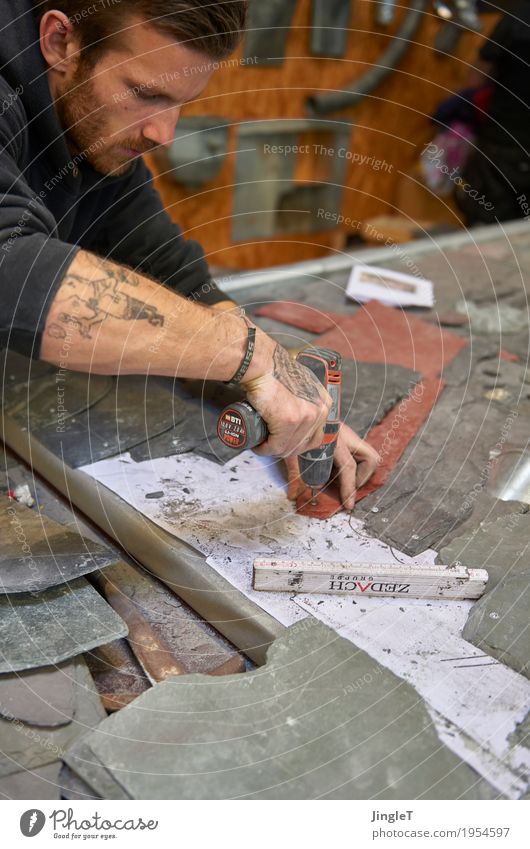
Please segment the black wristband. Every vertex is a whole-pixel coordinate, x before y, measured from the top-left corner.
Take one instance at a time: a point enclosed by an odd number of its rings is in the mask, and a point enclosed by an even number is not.
[[[234,377],[230,380],[225,382],[225,384],[239,384],[250,366],[254,354],[255,346],[256,328],[252,326],[246,316],[242,315],[248,326],[247,344],[245,354],[241,364]]]

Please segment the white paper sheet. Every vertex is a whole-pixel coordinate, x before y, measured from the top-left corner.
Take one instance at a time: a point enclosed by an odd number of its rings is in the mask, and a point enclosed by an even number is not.
[[[352,270],[346,291],[347,296],[361,304],[373,299],[387,306],[397,306],[401,307],[414,306],[431,308],[434,304],[433,283],[425,279],[376,266],[356,265]]]
[[[378,563],[396,563],[395,557],[387,545],[363,534],[361,522],[353,519],[350,526],[347,515],[342,514],[325,521],[317,521],[298,515],[286,494],[286,483],[282,476],[283,463],[246,452],[224,467],[192,454],[135,463],[128,455],[103,461],[82,469],[120,496],[149,519],[203,553],[212,567],[255,602],[286,626],[306,616],[288,594],[254,592],[252,588],[252,566],[257,556],[296,556],[357,562],[371,560]],[[421,562],[434,563],[435,552],[426,552]],[[163,497],[152,501],[146,495],[163,491]],[[400,559],[410,563],[412,559],[400,554]]]

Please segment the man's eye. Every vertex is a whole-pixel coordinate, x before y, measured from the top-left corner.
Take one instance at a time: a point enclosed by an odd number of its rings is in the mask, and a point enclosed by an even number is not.
[[[142,92],[137,92],[139,93],[136,93],[137,98],[144,100],[155,100],[160,99],[160,96],[155,94],[151,94]]]

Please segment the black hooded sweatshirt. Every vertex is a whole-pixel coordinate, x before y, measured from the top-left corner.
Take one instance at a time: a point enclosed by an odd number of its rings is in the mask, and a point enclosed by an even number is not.
[[[43,328],[54,296],[78,250],[82,248],[144,272],[182,295],[207,303],[223,300],[225,296],[212,285],[202,249],[196,242],[185,240],[179,227],[173,223],[165,211],[148,169],[140,158],[123,177],[105,177],[94,170],[83,157],[73,157],[69,150],[53,104],[39,42],[38,29],[31,0],[4,0],[0,38],[0,347],[8,347],[33,358],[39,358]]]

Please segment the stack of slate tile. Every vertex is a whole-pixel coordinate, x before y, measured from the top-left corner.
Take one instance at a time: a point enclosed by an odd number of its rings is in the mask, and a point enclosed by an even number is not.
[[[127,626],[84,576],[91,572],[105,568],[115,561],[115,556],[103,547],[68,530],[37,512],[2,497],[0,501],[0,537],[2,541],[0,556],[0,796],[7,798],[34,799],[61,799],[59,775],[65,750],[75,740],[107,716],[83,656],[83,652],[127,635]]]

